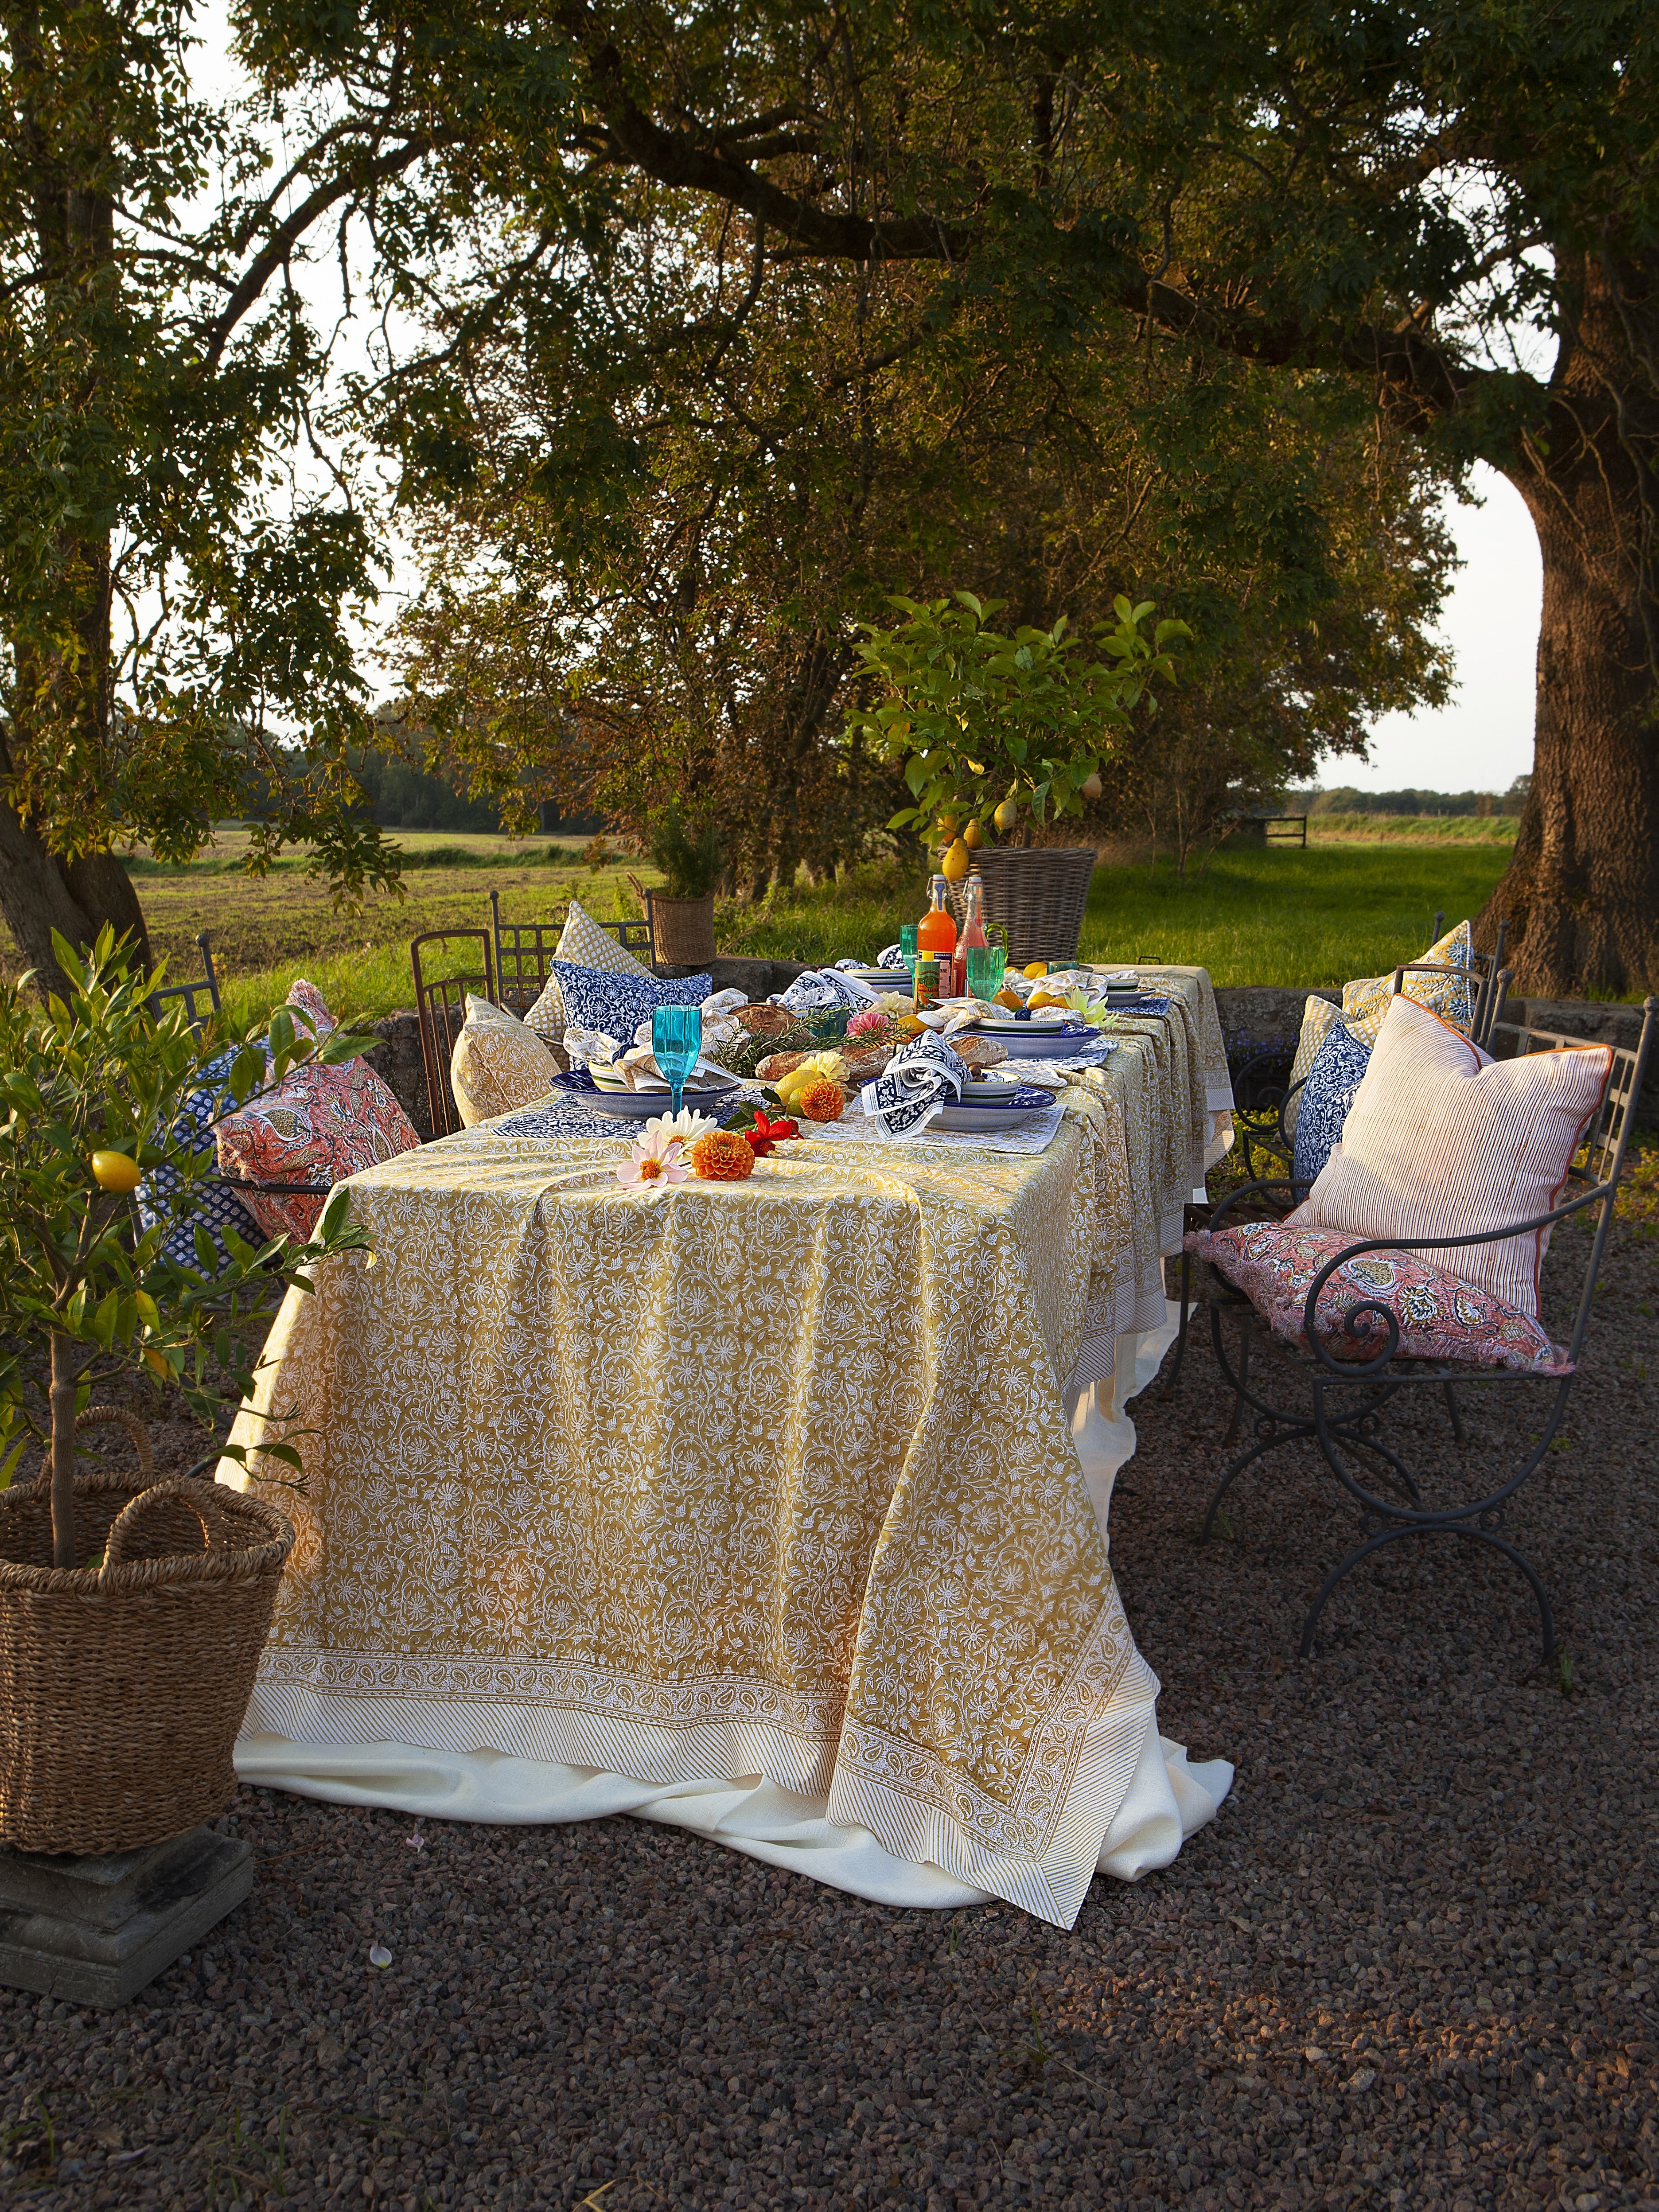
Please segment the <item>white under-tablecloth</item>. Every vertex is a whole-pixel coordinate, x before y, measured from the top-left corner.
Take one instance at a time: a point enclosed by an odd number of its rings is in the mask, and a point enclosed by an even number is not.
[[[764,1862],[878,1903],[942,1910],[989,1901],[988,1895],[930,1865],[913,1863],[887,1851],[867,1828],[830,1823],[824,1799],[800,1796],[763,1778],[683,1781],[664,1789],[620,1775],[483,1751],[460,1753],[389,1743],[324,1746],[295,1742],[279,1735],[249,1733],[237,1745],[236,1766],[242,1781],[331,1802],[436,1818],[517,1826],[574,1821],[623,1814],[690,1830]],[[1153,1687],[1146,1705],[1146,1734],[1133,1781],[1100,1849],[1099,1871],[1129,1881],[1172,1862],[1186,1838],[1212,1818],[1231,1787],[1234,1769],[1224,1760],[1191,1765],[1182,1747],[1159,1734]],[[1120,1339],[1113,1374],[1066,1393],[1073,1439],[1102,1533],[1105,1535],[1115,1476],[1135,1449],[1135,1430],[1124,1406],[1152,1380],[1176,1333],[1176,1308],[1170,1305],[1164,1328]]]

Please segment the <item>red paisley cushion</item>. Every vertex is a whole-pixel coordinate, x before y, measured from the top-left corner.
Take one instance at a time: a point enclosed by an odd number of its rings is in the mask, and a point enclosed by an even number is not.
[[[1407,1252],[1361,1251],[1334,1272],[1322,1291],[1316,1323],[1321,1342],[1334,1358],[1366,1362],[1387,1348],[1387,1325],[1378,1313],[1359,1315],[1352,1334],[1344,1327],[1344,1317],[1362,1304],[1384,1305],[1399,1325],[1399,1358],[1454,1361],[1551,1375],[1571,1372],[1570,1364],[1550,1341],[1537,1322],[1515,1306],[1432,1264],[1429,1257]],[[1352,1232],[1272,1222],[1188,1233],[1185,1249],[1208,1261],[1246,1297],[1278,1336],[1305,1347],[1305,1300],[1313,1279],[1333,1257],[1357,1245]]]
[[[361,1059],[334,1066],[306,1066],[292,1071],[273,1094],[251,1102],[220,1122],[216,1133],[220,1173],[254,1181],[307,1182],[327,1185],[419,1146],[419,1135],[386,1085]],[[239,1194],[268,1237],[286,1233],[302,1241],[312,1234],[325,1201],[320,1197],[281,1198],[252,1192]]]

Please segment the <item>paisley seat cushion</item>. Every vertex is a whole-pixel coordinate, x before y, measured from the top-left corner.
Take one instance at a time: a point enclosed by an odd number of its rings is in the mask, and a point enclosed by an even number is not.
[[[1364,1363],[1375,1359],[1388,1347],[1388,1323],[1377,1311],[1355,1312],[1361,1307],[1384,1307],[1399,1326],[1399,1358],[1465,1363],[1558,1376],[1571,1369],[1534,1319],[1495,1295],[1434,1265],[1427,1255],[1396,1251],[1358,1251],[1335,1271],[1322,1291],[1316,1322],[1319,1340],[1332,1358]],[[1186,1249],[1212,1262],[1227,1280],[1245,1294],[1277,1336],[1305,1348],[1304,1316],[1308,1290],[1323,1266],[1358,1242],[1351,1232],[1278,1223],[1255,1223],[1188,1234]]]
[[[218,1122],[216,1133],[221,1174],[253,1182],[304,1182],[326,1186],[419,1146],[419,1135],[386,1083],[360,1058],[331,1067],[309,1062],[292,1069],[276,1091],[253,1098]],[[325,1202],[322,1196],[282,1197],[251,1190],[239,1195],[265,1236],[309,1239]],[[307,1014],[313,1034],[320,1039],[336,1026],[334,1019],[314,986],[301,982],[290,990],[288,1001]]]

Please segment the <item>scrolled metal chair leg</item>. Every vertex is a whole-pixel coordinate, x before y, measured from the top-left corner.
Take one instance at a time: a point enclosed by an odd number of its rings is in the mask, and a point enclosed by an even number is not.
[[[1520,1571],[1530,1586],[1538,1607],[1542,1634],[1541,1658],[1547,1662],[1555,1651],[1555,1634],[1552,1611],[1540,1579],[1523,1553],[1492,1530],[1464,1521],[1395,1526],[1371,1535],[1342,1560],[1326,1579],[1305,1617],[1299,1647],[1302,1658],[1311,1657],[1316,1626],[1322,1610],[1339,1583],[1353,1569],[1385,1546],[1407,1537],[1449,1534],[1489,1546],[1504,1555]]]

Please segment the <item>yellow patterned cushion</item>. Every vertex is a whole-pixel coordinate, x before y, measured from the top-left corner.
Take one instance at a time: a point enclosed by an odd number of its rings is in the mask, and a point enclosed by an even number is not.
[[[469,994],[465,1023],[456,1039],[452,1055],[451,1080],[458,1109],[465,1127],[527,1105],[549,1095],[559,1068],[539,1036],[507,1012]]]
[[[1456,972],[1441,975],[1410,972],[1403,978],[1403,994],[1466,1036],[1474,1027],[1474,992],[1469,969],[1472,951],[1470,923],[1464,920],[1419,957],[1422,961],[1440,963]],[[1341,1011],[1354,1037],[1367,1046],[1374,1046],[1394,990],[1391,975],[1352,981],[1345,984]]]
[[[555,956],[560,962],[618,975],[650,977],[653,973],[586,912],[579,902],[573,898]]]
[[[557,975],[550,975],[538,997],[524,1016],[525,1024],[550,1048],[562,1048],[568,1022],[562,989]]]
[[[1305,1000],[1302,1026],[1287,1084],[1291,1086],[1284,1115],[1285,1127],[1293,1136],[1302,1092],[1293,1087],[1305,1080],[1332,1023],[1338,1018],[1340,1010],[1333,1001],[1310,994]]]

